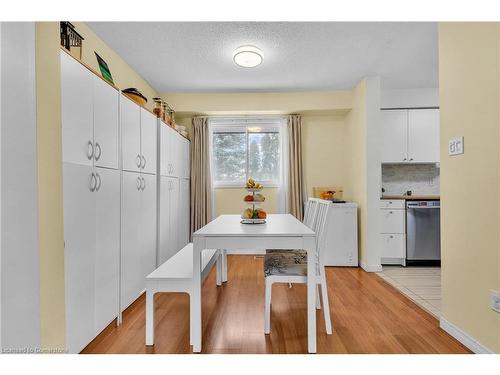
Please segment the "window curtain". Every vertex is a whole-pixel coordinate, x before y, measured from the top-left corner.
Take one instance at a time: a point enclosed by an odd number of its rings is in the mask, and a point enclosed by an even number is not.
[[[200,118],[193,118],[192,122],[193,132],[191,143],[191,230],[191,234],[198,230],[212,220],[212,189],[210,161],[210,139],[208,123],[208,119],[204,117]]]
[[[300,115],[292,115],[288,117],[287,129],[288,127],[288,172],[288,209],[290,213],[300,220],[303,221],[303,206],[304,196],[303,175],[302,152],[302,138],[301,133],[302,123],[302,119]]]

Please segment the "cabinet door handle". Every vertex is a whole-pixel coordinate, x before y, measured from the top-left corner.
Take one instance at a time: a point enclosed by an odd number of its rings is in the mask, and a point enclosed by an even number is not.
[[[388,236],[392,239],[395,237],[392,235]]]
[[[145,168],[146,164],[146,159],[143,155],[142,157],[142,168]]]
[[[389,211],[389,214],[393,214],[393,211]]]
[[[410,161],[413,161],[415,159],[411,158],[410,157]]]
[[[136,164],[139,169],[141,166],[141,155],[139,154],[137,154],[136,160]]]
[[[144,191],[146,187],[146,182],[143,176],[142,178],[141,176],[142,180],[142,188],[141,186],[142,191]]]
[[[89,186],[89,190],[92,192],[94,192],[96,188],[97,184],[97,180],[93,171],[90,178]]]
[[[407,158],[404,158],[403,161],[407,161]]]
[[[91,140],[88,141],[88,146],[87,157],[90,161],[94,155],[94,148],[93,144]]]
[[[97,162],[100,159],[102,152],[100,144],[97,142],[96,141],[95,146],[96,152],[94,157]]]
[[[139,177],[137,177],[137,190],[141,190],[141,178]]]
[[[101,178],[99,174],[99,173],[94,174],[96,175],[97,182],[96,186],[95,191],[99,191],[99,190],[101,186]]]

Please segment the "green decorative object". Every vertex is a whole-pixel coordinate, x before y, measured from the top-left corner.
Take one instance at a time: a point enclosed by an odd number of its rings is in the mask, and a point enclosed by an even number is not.
[[[114,82],[111,73],[107,64],[96,52],[95,53],[98,63],[102,76],[105,80],[114,85]]]

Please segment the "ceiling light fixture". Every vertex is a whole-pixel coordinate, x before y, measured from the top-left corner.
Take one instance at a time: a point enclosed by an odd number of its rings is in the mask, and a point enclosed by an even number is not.
[[[258,48],[254,46],[246,45],[247,46],[242,46],[234,50],[233,55],[233,61],[239,66],[248,68],[255,67],[259,65],[263,62],[264,57],[262,51]]]

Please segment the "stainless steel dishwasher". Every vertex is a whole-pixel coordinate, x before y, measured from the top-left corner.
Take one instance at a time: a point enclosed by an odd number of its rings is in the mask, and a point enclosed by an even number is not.
[[[407,243],[406,249],[407,253],[406,260],[406,265],[440,265],[441,254],[440,253],[440,200],[424,200],[422,201],[407,201],[406,206]]]

